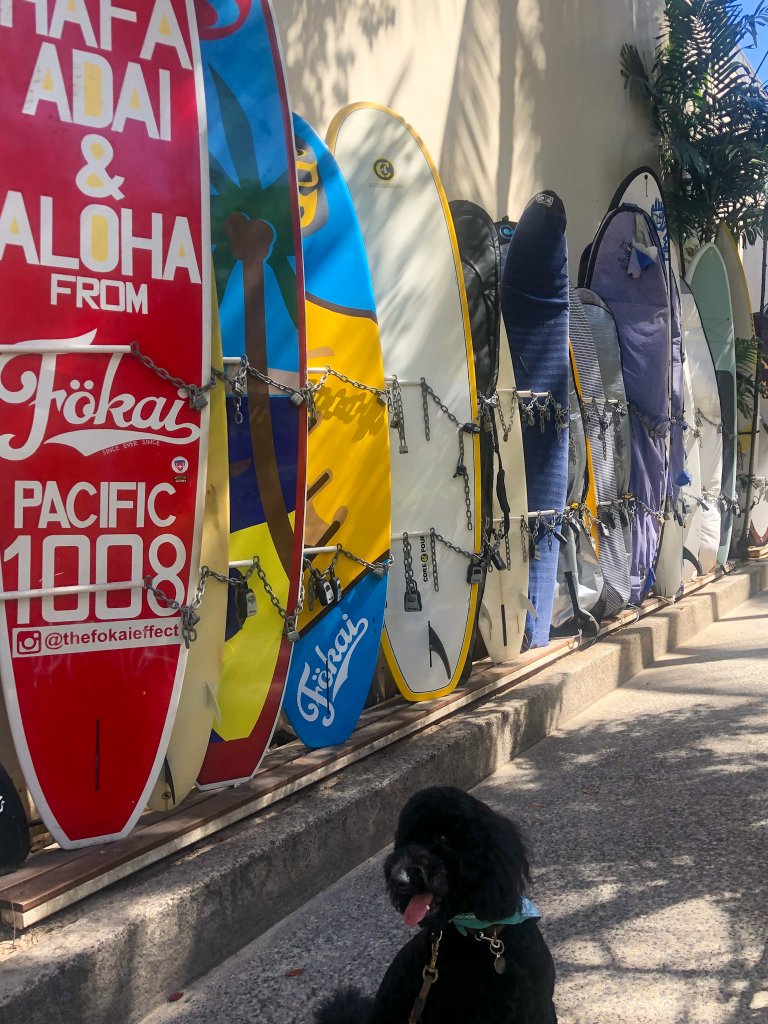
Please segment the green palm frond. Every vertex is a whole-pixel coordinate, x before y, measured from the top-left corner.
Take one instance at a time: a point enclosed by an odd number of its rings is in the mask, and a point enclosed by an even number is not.
[[[758,30],[768,25],[768,0],[760,0],[753,14],[745,15],[739,0],[666,0],[662,29],[652,63],[634,46],[626,43],[621,50],[621,74],[631,97],[648,108],[657,142],[673,237],[698,239],[701,243],[713,239],[719,222],[724,220],[735,234],[753,240],[760,231],[768,186],[768,97],[741,55],[741,47],[754,45]]]

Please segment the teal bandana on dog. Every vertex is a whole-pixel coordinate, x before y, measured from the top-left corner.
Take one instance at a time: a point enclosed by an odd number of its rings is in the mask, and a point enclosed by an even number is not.
[[[466,935],[469,930],[484,930],[495,925],[516,925],[530,919],[540,919],[541,914],[532,902],[526,898],[522,898],[520,911],[510,917],[488,921],[483,921],[470,914],[460,914],[451,919],[461,935]]]

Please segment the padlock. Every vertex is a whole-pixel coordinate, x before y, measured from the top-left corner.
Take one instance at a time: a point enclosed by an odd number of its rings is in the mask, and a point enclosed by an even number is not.
[[[484,562],[474,559],[469,564],[467,575],[467,582],[471,585],[477,585],[482,584],[484,577]]]
[[[422,612],[422,605],[421,596],[417,588],[414,584],[412,589],[406,589],[404,596],[404,612]]]
[[[329,580],[324,577],[319,577],[315,579],[315,589],[320,604],[325,607],[332,605],[335,601],[335,597],[333,588]]]
[[[700,499],[700,506],[704,511],[708,511],[710,510],[710,506],[702,499]]]
[[[239,626],[241,629],[248,616],[248,611],[247,594],[249,590],[243,579],[236,587],[235,592],[235,604]]]
[[[207,398],[204,392],[196,389],[194,392],[190,393],[189,402],[191,410],[202,411],[208,404]]]
[[[293,391],[290,396],[290,400],[297,408],[302,406],[305,402],[305,396],[299,391]]]
[[[452,478],[456,478],[458,476],[464,477],[468,477],[468,472],[466,466],[462,463],[458,463],[455,471]]]
[[[497,570],[502,571],[508,568],[507,563],[505,559],[498,548],[490,548],[490,559],[493,565]]]
[[[245,597],[246,617],[252,617],[257,614],[258,610],[256,595],[248,588]]]
[[[626,509],[624,505],[620,505],[618,510],[621,523],[624,528],[629,528],[629,516]]]
[[[617,526],[615,517],[610,509],[607,508],[603,510],[602,516],[604,523],[608,529],[613,529]]]
[[[229,381],[233,396],[240,398],[245,397],[247,390],[247,384],[241,377],[233,377]]]
[[[296,643],[300,639],[300,635],[294,624],[290,625],[287,621],[284,633],[289,642]]]
[[[331,569],[329,575],[328,582],[329,582],[333,595],[333,599],[335,603],[340,602],[342,597],[342,588],[340,580],[335,575]]]

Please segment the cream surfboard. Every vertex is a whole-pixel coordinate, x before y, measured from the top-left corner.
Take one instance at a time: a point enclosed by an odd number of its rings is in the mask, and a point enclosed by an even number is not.
[[[736,497],[736,432],[737,428],[735,342],[733,316],[727,270],[719,250],[713,243],[707,243],[697,251],[688,267],[686,277],[695,298],[701,322],[715,370],[719,400],[719,428],[722,440],[722,478],[716,494],[721,518],[720,538],[716,561],[723,565],[728,561],[735,512],[738,508]],[[706,474],[704,474],[704,490],[710,491]]]
[[[402,693],[410,700],[426,700],[449,692],[456,686],[468,661],[482,570],[473,573],[472,557],[481,551],[479,452],[476,391],[470,329],[459,251],[448,203],[433,162],[415,132],[394,112],[373,104],[354,104],[337,113],[329,129],[328,141],[349,186],[366,244],[379,320],[385,374],[392,382],[394,416],[400,431],[391,442],[393,564],[390,572],[383,647],[390,669]],[[421,383],[422,378],[450,415],[446,414]]]
[[[683,582],[690,582],[700,571],[699,554],[701,543],[702,519],[702,489],[700,432],[695,424],[696,408],[691,371],[691,361],[686,354],[686,346],[689,324],[695,325],[696,317],[691,316],[695,309],[692,296],[681,290],[681,298],[683,321],[683,350],[685,446],[685,467],[687,482],[680,487],[679,503],[683,524]]]
[[[161,811],[173,810],[193,788],[207,749],[211,729],[218,711],[217,698],[223,651],[229,588],[211,575],[206,581],[201,603],[198,609],[197,638],[189,651],[178,709],[161,773],[149,800],[150,809]],[[229,474],[227,462],[221,455],[227,449],[226,398],[224,387],[220,384],[210,394],[209,441],[200,564],[226,577],[229,570]],[[212,317],[212,365],[217,368],[222,368],[222,349],[217,307],[214,303]]]
[[[499,403],[495,414],[501,464],[504,474],[506,496],[509,507],[508,525],[496,490],[494,490],[493,511],[494,529],[502,538],[498,550],[505,564],[505,569],[488,568],[478,621],[479,630],[489,656],[495,664],[511,661],[520,655],[528,607],[528,542],[523,523],[527,523],[527,494],[520,419],[511,354],[504,324],[501,317],[497,390]]]
[[[754,464],[754,479],[751,496],[752,506],[750,520],[753,533],[761,538],[768,530],[768,496],[764,485],[768,468],[768,436],[763,441],[759,418],[757,437],[752,437],[752,414],[745,416],[737,409],[738,440],[737,445],[737,492],[742,512],[745,508],[751,449],[754,440],[755,447]],[[715,243],[722,257],[727,271],[732,307],[735,339],[748,342],[755,334],[752,312],[753,306],[740,254],[732,234],[725,224],[721,223],[718,229]],[[742,519],[735,524],[731,543],[733,551],[739,541],[744,523]],[[755,349],[755,357],[749,360],[749,376],[754,380],[757,353]]]

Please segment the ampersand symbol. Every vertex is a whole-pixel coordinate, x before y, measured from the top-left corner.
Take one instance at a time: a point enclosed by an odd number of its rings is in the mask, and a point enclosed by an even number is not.
[[[84,194],[96,198],[111,197],[118,200],[124,198],[124,194],[120,189],[125,177],[108,175],[106,171],[114,156],[113,146],[104,138],[96,134],[88,134],[82,139],[81,150],[86,162],[76,177],[76,185]]]

